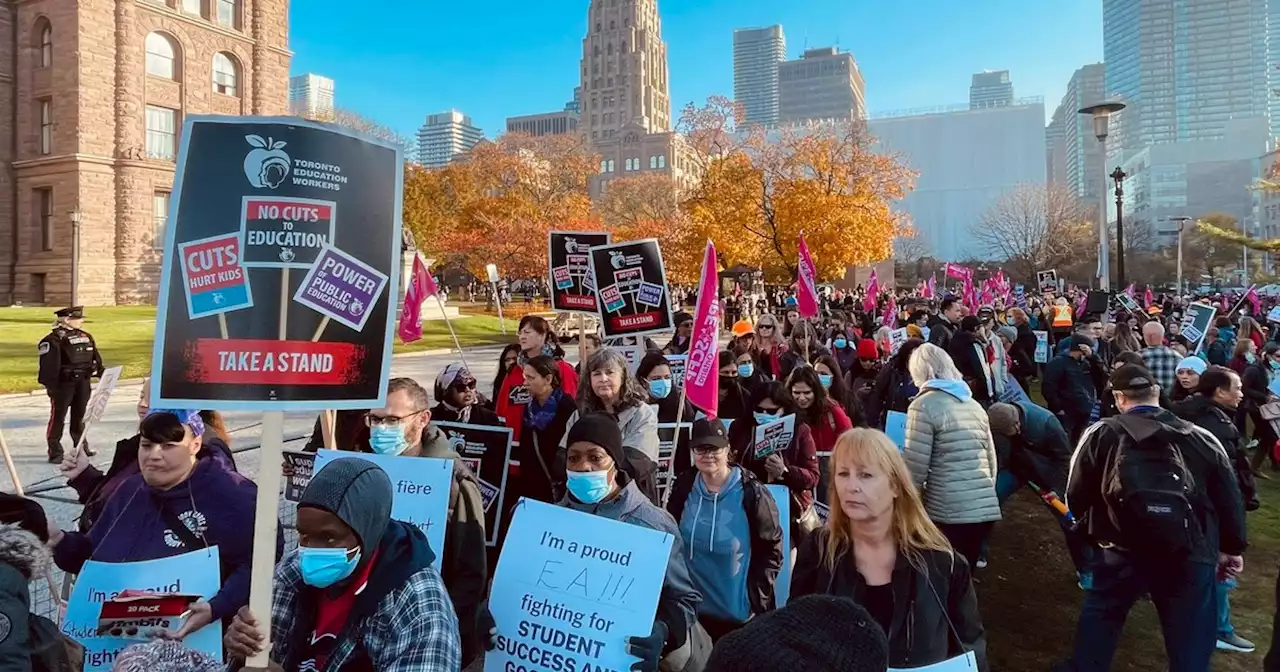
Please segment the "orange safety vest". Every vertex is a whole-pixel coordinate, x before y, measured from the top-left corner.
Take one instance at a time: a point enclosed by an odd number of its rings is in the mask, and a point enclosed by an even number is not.
[[[1052,323],[1052,328],[1069,328],[1073,325],[1072,310],[1069,306],[1053,306],[1054,315]]]

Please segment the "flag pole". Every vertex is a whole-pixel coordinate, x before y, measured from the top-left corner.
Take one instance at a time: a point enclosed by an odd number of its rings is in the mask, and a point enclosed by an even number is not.
[[[458,351],[460,360],[465,368],[474,376],[474,374],[467,363],[458,338],[447,313],[439,291],[436,291],[435,297],[456,348]]]

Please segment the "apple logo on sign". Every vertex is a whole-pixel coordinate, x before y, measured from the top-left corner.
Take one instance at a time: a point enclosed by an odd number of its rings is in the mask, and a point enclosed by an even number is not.
[[[282,141],[274,141],[270,138],[264,140],[261,136],[252,134],[245,136],[246,143],[254,147],[247,155],[244,161],[244,173],[253,187],[274,189],[284,182],[290,171],[291,159],[283,149],[287,144]]]

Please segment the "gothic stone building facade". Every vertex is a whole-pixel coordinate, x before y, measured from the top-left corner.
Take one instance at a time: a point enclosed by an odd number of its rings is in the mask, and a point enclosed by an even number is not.
[[[0,137],[0,303],[105,305],[154,302],[158,293],[160,258],[181,124],[186,114],[271,115],[286,114],[291,53],[288,48],[288,0],[0,0],[0,128],[8,137]]]

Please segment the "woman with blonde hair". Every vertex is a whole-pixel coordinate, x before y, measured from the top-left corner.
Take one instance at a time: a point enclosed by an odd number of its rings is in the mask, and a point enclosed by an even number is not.
[[[844,433],[837,441],[831,459],[833,477],[829,489],[830,514],[826,524],[800,547],[793,575],[790,600],[814,593],[850,598],[862,605],[882,627],[889,641],[891,668],[916,668],[972,653],[979,670],[987,670],[985,634],[967,564],[925,513],[924,506],[901,454],[889,438],[877,430],[858,428]]]
[[[777,318],[773,314],[765,313],[758,318],[755,327],[754,355],[756,359],[755,369],[767,376],[778,377],[782,368],[781,360],[783,353],[787,352],[787,346]]]

